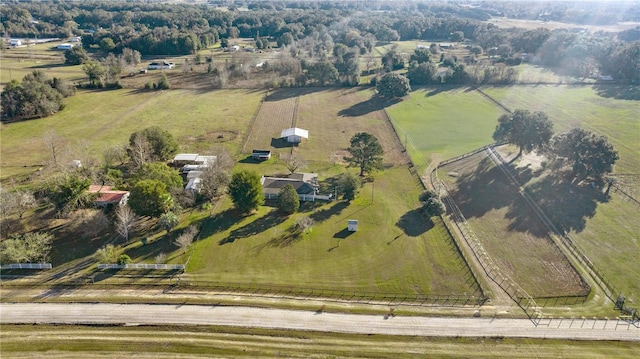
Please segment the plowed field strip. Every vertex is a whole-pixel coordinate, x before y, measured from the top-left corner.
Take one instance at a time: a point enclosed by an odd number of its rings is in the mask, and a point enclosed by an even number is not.
[[[298,96],[292,96],[284,99],[273,101],[264,101],[262,104],[252,128],[244,150],[246,153],[250,153],[253,149],[269,149],[272,144],[272,139],[278,139],[282,130],[291,127],[295,121],[294,119],[296,104],[298,100]]]

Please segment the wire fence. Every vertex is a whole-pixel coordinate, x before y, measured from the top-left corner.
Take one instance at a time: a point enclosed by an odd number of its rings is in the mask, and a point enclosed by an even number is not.
[[[14,264],[0,265],[0,269],[51,269],[53,264],[49,263],[12,263]]]
[[[134,264],[98,264],[98,269],[104,270],[113,269],[133,269],[156,270],[185,270],[185,265],[175,264],[152,264],[136,263]]]
[[[188,279],[179,281],[176,287],[185,288],[201,288],[222,293],[239,293],[257,296],[296,299],[312,299],[324,301],[343,302],[366,304],[402,305],[415,306],[449,306],[453,307],[480,306],[484,304],[488,298],[481,294],[477,296],[471,295],[452,295],[392,293],[357,291],[350,291],[322,288],[304,288],[274,285],[259,285],[236,283],[220,283]]]
[[[594,264],[583,249],[572,239],[568,231],[564,228],[559,229],[546,215],[533,199],[530,196],[526,189],[523,188],[502,157],[494,148],[496,146],[488,146],[487,151],[489,155],[518,189],[523,198],[527,201],[536,214],[554,236],[548,238],[565,257],[566,255],[561,247],[566,249],[570,254],[574,258],[582,265],[608,298],[615,303],[616,308],[631,317],[634,322],[640,321],[640,314],[637,309],[631,307],[625,303],[625,296],[612,284]],[[560,239],[558,244],[555,239]],[[573,267],[573,262],[569,262]],[[585,282],[584,286],[587,286]]]

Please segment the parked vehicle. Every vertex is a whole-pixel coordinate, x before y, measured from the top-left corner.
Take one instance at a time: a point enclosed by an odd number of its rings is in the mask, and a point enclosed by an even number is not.
[[[149,64],[147,68],[150,70],[163,69],[173,69],[175,66],[175,64],[171,62],[163,61],[161,62],[153,62]]]

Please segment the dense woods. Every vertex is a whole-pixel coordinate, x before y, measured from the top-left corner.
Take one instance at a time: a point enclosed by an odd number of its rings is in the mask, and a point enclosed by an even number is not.
[[[207,5],[163,4],[136,2],[21,2],[7,3],[3,6],[0,29],[6,36],[31,38],[64,37],[82,35],[83,47],[100,46],[118,54],[127,48],[138,51],[143,55],[178,55],[193,54],[222,40],[239,37],[256,39],[256,47],[289,46],[305,51],[312,57],[321,57],[332,52],[335,45],[342,44],[364,56],[376,43],[400,40],[455,41],[470,40],[483,52],[495,54],[508,64],[515,64],[515,53],[536,54],[540,63],[549,66],[566,66],[577,76],[586,75],[598,66],[616,78],[638,81],[636,54],[639,29],[628,30],[616,38],[615,34],[578,32],[569,30],[523,29],[504,29],[487,22],[492,16],[563,21],[581,24],[611,24],[620,21],[640,21],[640,10],[613,3],[541,3],[526,4],[519,2],[484,3],[476,5],[441,4],[434,2],[340,1],[273,1],[210,1]],[[352,83],[352,76],[339,69],[341,82]],[[598,8],[597,15],[586,17],[584,13],[593,13],[593,5]],[[340,61],[346,62],[341,56],[336,56]]]
[[[620,83],[640,84],[640,27],[619,33],[597,32],[570,29],[520,28],[501,28],[491,22],[492,16],[507,16],[520,19],[559,20],[580,23],[606,24],[640,19],[639,9],[620,8],[620,4],[535,3],[530,7],[518,2],[500,2],[499,6],[490,2],[474,5],[429,2],[281,1],[271,2],[211,1],[206,4],[166,4],[139,2],[88,1],[84,2],[6,2],[1,9],[0,31],[7,37],[39,38],[81,36],[82,46],[67,50],[64,61],[68,65],[82,64],[89,81],[87,87],[120,87],[119,78],[121,74],[132,74],[144,56],[195,55],[193,62],[185,63],[183,71],[190,71],[192,64],[208,63],[207,71],[213,78],[209,83],[220,89],[232,78],[249,79],[251,70],[240,55],[226,64],[213,64],[213,55],[205,57],[198,52],[219,44],[224,48],[238,38],[253,40],[253,50],[279,47],[277,58],[265,62],[262,71],[278,74],[260,85],[272,88],[298,86],[353,86],[362,84],[361,75],[373,75],[372,85],[388,72],[402,72],[413,86],[440,84],[508,84],[518,81],[518,71],[513,67],[524,62],[540,65],[579,79],[596,78],[603,75]],[[47,116],[63,108],[62,98],[72,91],[57,80],[42,80],[40,75],[9,83],[3,93],[3,121]],[[413,54],[398,50],[392,41],[430,41],[430,46],[417,48]],[[468,56],[459,56],[440,48],[441,42],[450,42],[466,49]],[[580,10],[592,5],[599,7],[598,15],[588,19],[580,16]],[[166,77],[159,84],[149,83],[145,88],[166,89],[170,87]]]

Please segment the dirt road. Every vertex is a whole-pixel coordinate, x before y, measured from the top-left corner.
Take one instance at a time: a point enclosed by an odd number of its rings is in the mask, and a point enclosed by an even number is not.
[[[589,340],[609,340],[640,341],[640,329],[626,322],[617,320],[567,319],[556,319],[542,322],[537,326],[525,319],[462,318],[411,317],[328,313],[248,307],[191,305],[108,304],[104,303],[87,304],[27,303],[1,303],[0,308],[0,323],[33,323],[134,325],[138,324],[157,325],[175,324],[192,325],[214,325],[305,330],[344,333],[403,335],[457,337],[509,337],[554,338]]]

